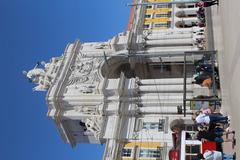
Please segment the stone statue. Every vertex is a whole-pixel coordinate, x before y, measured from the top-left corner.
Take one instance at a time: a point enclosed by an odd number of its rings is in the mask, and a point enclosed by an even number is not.
[[[30,81],[31,82],[35,84],[37,84],[37,86],[32,89],[35,91],[45,91],[49,88],[51,84],[52,76],[48,74],[47,73],[48,69],[49,69],[51,64],[49,63],[41,62],[41,64],[39,63],[32,69],[27,72],[28,71],[23,71],[23,73]],[[39,65],[42,65],[43,67],[44,68],[39,68]]]
[[[37,78],[41,76],[45,76],[45,71],[43,69],[39,68],[35,68],[27,72],[26,71],[22,72],[30,79],[34,79],[33,80],[37,81]]]

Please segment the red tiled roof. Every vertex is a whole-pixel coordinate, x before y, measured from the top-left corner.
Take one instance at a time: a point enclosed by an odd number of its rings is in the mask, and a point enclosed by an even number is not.
[[[137,7],[133,6],[132,5],[130,15],[128,23],[127,30],[128,32],[130,30],[133,22],[135,9]],[[133,0],[133,3],[136,3],[136,0]]]

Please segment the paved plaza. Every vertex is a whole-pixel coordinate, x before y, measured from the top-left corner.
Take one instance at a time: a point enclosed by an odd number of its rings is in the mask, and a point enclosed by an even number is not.
[[[239,73],[240,65],[240,29],[239,31],[240,23],[240,0],[230,0],[232,1],[224,0],[219,0],[220,3],[219,6],[213,6],[212,9],[213,24],[214,46],[217,51],[218,49],[218,58],[219,64],[220,76],[222,91],[223,104],[222,111],[224,113],[230,115],[231,119],[231,125],[236,131],[237,146],[234,147],[237,152],[237,157],[240,157],[239,142],[240,124],[240,96],[239,92],[240,88],[240,71]]]

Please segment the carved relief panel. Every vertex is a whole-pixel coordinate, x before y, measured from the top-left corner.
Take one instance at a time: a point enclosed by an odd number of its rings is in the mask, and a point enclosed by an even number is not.
[[[76,89],[79,92],[85,94],[94,93],[96,86],[100,81],[101,79],[101,75],[98,74],[100,73],[99,71],[102,61],[103,63],[103,58],[84,58],[79,54],[76,59],[75,62],[70,68],[71,75],[69,77],[67,83],[67,87]]]

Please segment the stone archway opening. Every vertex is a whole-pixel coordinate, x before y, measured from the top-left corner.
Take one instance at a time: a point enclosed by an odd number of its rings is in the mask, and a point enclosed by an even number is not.
[[[102,72],[103,77],[114,78],[119,78],[122,72],[128,78],[133,78],[138,77],[142,79],[151,79],[170,78],[182,78],[183,76],[183,62],[171,63],[173,62],[161,62],[161,61],[158,57],[152,58],[136,58],[130,61],[129,60],[128,58],[119,58],[119,60],[115,57],[108,59],[108,64],[105,63],[102,68],[101,72]],[[188,68],[187,72],[189,73],[193,71],[193,67],[194,66],[190,65],[186,68]]]
[[[112,57],[107,60],[108,61],[104,63],[101,69],[101,73],[103,77],[114,78],[119,78],[121,73],[123,72],[126,77],[129,78],[135,77],[133,70],[132,71],[131,66],[127,57],[124,57],[121,56],[117,57]]]

